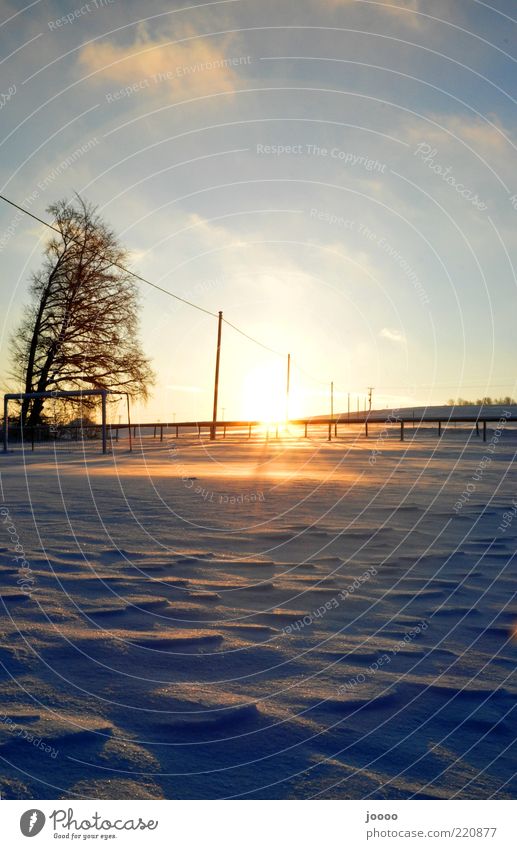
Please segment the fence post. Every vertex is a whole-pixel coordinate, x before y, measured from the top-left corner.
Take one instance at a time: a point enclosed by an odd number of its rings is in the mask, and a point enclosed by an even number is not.
[[[400,434],[400,441],[404,441],[404,421],[401,421],[400,423],[401,427]]]
[[[107,391],[103,390],[101,396],[101,400],[102,430],[102,453],[105,454],[107,453],[106,425],[106,392]]]
[[[4,447],[3,448],[4,452],[8,452],[8,399],[4,395],[4,412],[3,435],[3,443]]]
[[[484,420],[483,423],[483,442],[486,442],[486,431],[487,433],[486,424],[486,420]]]
[[[210,430],[210,440],[216,440],[217,422],[218,402],[219,380],[221,344],[223,312],[219,310],[218,317],[218,330],[217,339],[216,362],[215,373],[214,392],[213,413],[212,422]]]

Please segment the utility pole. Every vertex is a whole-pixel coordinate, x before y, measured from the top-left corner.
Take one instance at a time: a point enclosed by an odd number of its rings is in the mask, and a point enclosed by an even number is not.
[[[332,438],[331,434],[334,415],[334,385],[333,380],[330,385],[331,419],[329,423],[328,434],[328,441],[330,442]]]
[[[289,352],[287,359],[287,371],[286,394],[286,424],[289,420],[289,406],[290,384],[290,368],[291,356]]]
[[[368,410],[369,414],[371,412],[372,402],[372,395],[374,388],[375,387],[368,387],[368,406],[369,404]]]
[[[222,328],[223,312],[219,310],[218,317],[218,330],[217,341],[216,364],[215,372],[214,393],[213,415],[212,424],[210,432],[210,439],[215,441],[216,435],[217,412],[218,406],[219,374],[220,364],[221,338]]]

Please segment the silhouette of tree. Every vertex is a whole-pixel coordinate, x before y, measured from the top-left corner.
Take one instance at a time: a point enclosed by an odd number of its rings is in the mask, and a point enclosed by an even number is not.
[[[489,395],[475,400],[468,400],[461,398],[455,399],[453,398],[448,400],[447,404],[450,406],[488,406],[495,405],[502,406],[515,405],[517,402],[512,397],[508,396],[492,399]]]
[[[131,396],[146,399],[154,378],[153,370],[139,343],[138,296],[134,277],[114,265],[127,266],[128,255],[114,235],[92,206],[78,198],[74,205],[62,200],[47,208],[55,221],[56,235],[48,242],[42,267],[33,277],[30,288],[31,299],[18,328],[11,338],[12,375],[23,392],[103,388],[130,392]],[[21,420],[28,425],[39,424],[44,417],[45,399],[25,399],[21,409]],[[83,399],[82,407],[92,406]]]

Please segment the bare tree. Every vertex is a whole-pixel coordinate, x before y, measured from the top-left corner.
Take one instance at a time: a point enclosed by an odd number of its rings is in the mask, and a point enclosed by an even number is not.
[[[31,301],[16,332],[11,337],[12,374],[23,392],[103,388],[128,392],[134,397],[147,398],[149,388],[154,381],[154,372],[139,343],[138,295],[134,278],[119,266],[127,267],[127,253],[93,207],[78,199],[74,205],[62,200],[47,209],[55,221],[56,234],[47,244],[43,266],[33,277],[30,289]],[[42,419],[45,399],[33,399],[22,404],[21,420],[28,425],[38,424]]]
[[[501,406],[506,405],[514,405],[517,403],[514,398],[508,396],[497,398],[493,398],[489,396],[487,396],[474,400],[470,400],[461,398],[455,399],[449,399],[448,404],[450,406],[488,406],[497,405]]]

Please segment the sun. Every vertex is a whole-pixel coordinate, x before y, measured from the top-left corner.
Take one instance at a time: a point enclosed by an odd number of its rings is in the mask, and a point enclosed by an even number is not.
[[[286,395],[285,376],[279,373],[277,368],[257,367],[248,373],[244,379],[242,400],[243,406],[243,415],[245,419],[256,421],[266,424],[284,421],[286,417]]]

